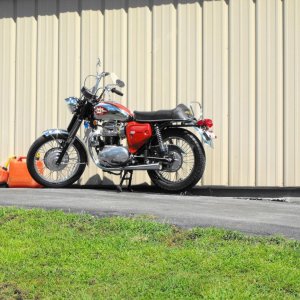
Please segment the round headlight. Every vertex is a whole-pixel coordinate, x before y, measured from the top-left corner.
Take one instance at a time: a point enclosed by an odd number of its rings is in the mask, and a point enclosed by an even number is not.
[[[75,97],[68,97],[70,98],[66,98],[65,100],[67,104],[69,109],[70,109],[71,113],[74,113],[77,107],[77,106],[79,99]]]

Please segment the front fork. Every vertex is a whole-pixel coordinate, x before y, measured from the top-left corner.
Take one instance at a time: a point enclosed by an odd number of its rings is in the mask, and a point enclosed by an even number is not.
[[[66,153],[71,144],[75,141],[74,140],[83,120],[78,116],[74,115],[68,127],[68,132],[69,134],[67,139],[64,144],[61,152],[57,161],[56,160],[56,165],[60,165],[64,156]]]
[[[67,130],[69,134],[67,139],[63,146],[63,148],[56,163],[56,165],[60,165],[65,154],[70,146],[74,141],[74,140],[83,120],[89,115],[92,110],[93,106],[94,105],[88,102],[84,102],[83,106],[79,109],[79,110],[73,117],[67,129]]]

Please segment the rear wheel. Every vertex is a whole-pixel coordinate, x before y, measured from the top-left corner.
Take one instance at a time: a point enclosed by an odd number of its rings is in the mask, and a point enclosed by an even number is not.
[[[62,150],[65,141],[67,137],[63,135],[56,135],[55,138],[51,136],[42,136],[35,141],[29,150],[27,157],[27,166],[31,175],[37,182],[46,187],[56,188],[60,188],[69,186],[79,179],[84,171],[87,161],[86,153],[84,148],[79,141],[75,140],[73,144],[69,148],[64,156],[60,165],[56,165],[56,162]]]
[[[163,141],[165,145],[168,145],[168,155],[174,158],[172,162],[163,166],[162,170],[148,171],[149,176],[154,184],[164,190],[178,192],[191,188],[201,179],[204,172],[206,162],[204,150],[199,140],[191,133],[185,130],[177,130],[171,129],[163,132]]]

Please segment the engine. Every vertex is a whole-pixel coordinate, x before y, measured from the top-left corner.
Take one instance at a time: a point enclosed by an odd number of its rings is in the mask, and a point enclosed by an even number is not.
[[[112,122],[104,122],[100,128],[89,136],[89,147],[93,147],[97,153],[98,159],[101,165],[107,167],[111,167],[123,165],[127,163],[130,158],[130,154],[128,150],[119,143],[121,139],[125,138],[125,128],[123,123],[118,123],[114,121]]]
[[[98,155],[101,165],[109,167],[110,166],[119,166],[124,164],[128,161],[130,157],[129,152],[125,147],[121,146],[104,146],[104,148],[100,151]]]

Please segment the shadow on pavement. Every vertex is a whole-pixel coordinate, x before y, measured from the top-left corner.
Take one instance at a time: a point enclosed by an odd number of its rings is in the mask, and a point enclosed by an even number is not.
[[[213,187],[207,186],[201,187],[196,187],[190,190],[181,193],[182,195],[195,196],[202,196],[225,197],[240,197],[263,198],[269,198],[292,197],[300,197],[300,188],[296,187],[260,187],[262,188],[254,187],[236,187],[214,186]],[[144,185],[136,185],[132,186],[133,191],[137,193],[169,194],[180,194],[176,193],[166,192],[154,186],[147,185],[143,184]],[[84,189],[88,189],[116,191],[117,192],[116,186],[112,185],[102,185],[98,186],[90,185],[73,185],[73,188]],[[125,186],[123,192],[129,193]]]

